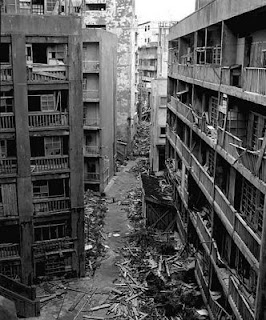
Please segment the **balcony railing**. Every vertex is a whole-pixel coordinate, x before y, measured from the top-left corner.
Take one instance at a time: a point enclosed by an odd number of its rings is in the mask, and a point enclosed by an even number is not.
[[[98,118],[93,118],[87,117],[89,118],[84,118],[84,123],[83,121],[84,126],[99,126],[100,124],[100,119]]]
[[[193,113],[191,108],[177,99],[173,97],[171,97],[171,102],[172,106],[175,105],[176,111],[180,114],[186,119],[192,123],[194,122],[194,118]]]
[[[244,81],[243,88],[245,91],[252,92],[264,95],[266,95],[266,85],[265,87],[266,79],[266,68],[264,68],[248,67],[244,69]]]
[[[57,65],[33,64],[33,65],[27,67],[28,75],[28,81],[39,82],[63,81],[67,80],[67,66],[65,65]]]
[[[0,244],[0,260],[3,259],[13,257],[18,257],[19,255],[19,244],[16,244],[6,243],[4,244]]]
[[[98,173],[91,173],[85,172],[84,175],[84,180],[90,182],[90,181],[95,182],[99,182],[100,180],[100,174]]]
[[[74,241],[70,239],[66,238],[63,239],[56,239],[43,241],[34,243],[33,246],[33,251],[35,256],[43,255],[48,252],[56,252],[64,250],[73,250],[74,248]]]
[[[70,200],[65,198],[53,198],[49,199],[34,199],[34,204],[33,202],[34,208],[34,213],[37,214],[47,213],[56,212],[61,212],[68,211],[70,208]]]
[[[235,231],[246,245],[258,262],[260,258],[260,251],[261,241],[257,235],[250,229],[245,221],[241,218],[239,214],[236,215],[235,227]]]
[[[13,174],[17,172],[17,162],[16,158],[0,158],[0,174]]]
[[[83,101],[88,101],[92,100],[99,99],[99,90],[83,90]]]
[[[190,214],[191,218],[192,216],[192,221],[194,221],[194,225],[196,226],[198,231],[201,235],[205,244],[210,252],[211,245],[211,241],[212,241],[210,232],[207,227],[206,225],[207,221],[204,221],[200,215],[200,213],[198,212],[191,211]]]
[[[220,84],[221,80],[220,81],[221,75],[221,69],[220,67],[216,67],[209,65],[194,65],[194,78],[198,80],[214,83],[216,84]]]
[[[99,146],[84,146],[84,155],[86,156],[95,155],[99,155],[100,151],[100,150]]]
[[[63,155],[59,156],[39,157],[31,158],[31,171],[34,172],[54,171],[55,170],[64,170],[69,168],[69,156],[67,155]]]
[[[0,64],[0,81],[3,82],[11,82],[13,79],[12,66],[10,65]]]
[[[249,305],[246,300],[243,296],[243,294],[239,288],[239,287],[235,280],[231,277],[230,276],[229,283],[229,292],[232,299],[242,318],[242,319],[247,320],[254,320],[254,313],[250,306]]]
[[[223,130],[222,128],[218,126],[217,131],[217,143],[233,157],[235,158],[235,159],[239,157],[239,153],[237,151],[235,146],[234,145],[242,146],[242,140],[235,136],[230,133],[231,132],[225,131],[223,134]]]
[[[15,128],[15,124],[14,115],[13,113],[0,113],[0,130],[8,130],[13,129]]]
[[[221,190],[216,186],[215,187],[215,202],[223,213],[232,226],[233,226],[234,222],[234,218],[236,214],[236,211],[229,201],[225,196]]]
[[[69,115],[65,111],[64,113],[58,112],[40,112],[36,113],[30,113],[29,116],[29,127],[32,128],[56,127],[64,126],[68,126],[69,121],[68,120]]]
[[[100,70],[100,65],[99,61],[83,61],[83,65],[82,63],[83,68],[83,72],[86,73],[92,73],[99,72]]]

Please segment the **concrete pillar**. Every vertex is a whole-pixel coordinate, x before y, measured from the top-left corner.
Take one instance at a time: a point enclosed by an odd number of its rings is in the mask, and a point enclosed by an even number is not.
[[[259,262],[260,262],[259,272],[257,284],[256,302],[255,311],[255,320],[265,320],[266,318],[266,249],[265,251],[266,245],[266,197],[265,195],[264,206],[264,215],[261,241],[260,258]]]
[[[27,87],[26,59],[25,54],[25,37],[21,34],[12,34],[12,58],[14,87],[14,107],[16,130],[17,160],[18,169],[17,186],[17,193],[19,216],[21,226],[20,233],[20,250],[22,270],[22,282],[25,284],[31,284],[33,277],[32,249],[33,237],[33,225],[32,221],[33,217],[32,190],[30,163],[30,144],[28,124],[28,110]]]
[[[83,145],[83,112],[82,89],[82,77],[81,60],[76,58],[81,56],[82,44],[82,39],[81,34],[77,36],[69,36],[69,111],[70,133],[69,141],[70,169],[70,180],[71,190],[70,194],[71,208],[72,236],[73,239],[77,239],[74,243],[74,247],[77,253],[77,257],[73,257],[72,266],[79,276],[83,276],[85,272],[84,245],[84,206],[83,193],[84,189],[83,156],[83,152],[80,146]]]

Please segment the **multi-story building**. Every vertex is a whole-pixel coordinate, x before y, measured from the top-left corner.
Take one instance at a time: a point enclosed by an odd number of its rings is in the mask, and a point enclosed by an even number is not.
[[[165,167],[165,155],[166,133],[166,121],[167,89],[167,78],[158,78],[151,81],[151,116],[150,139],[150,164],[152,171],[157,172],[163,170]]]
[[[110,180],[114,173],[116,149],[116,138],[115,134],[116,130],[116,61],[117,38],[116,35],[101,29],[82,29],[83,43],[83,93],[84,127],[84,145],[83,149],[84,157],[84,177],[85,189],[89,187],[91,189],[102,192]]]
[[[25,284],[30,284],[38,277],[69,273],[79,275],[84,275],[84,250],[83,169],[83,156],[82,152],[83,140],[82,75],[82,39],[80,18],[70,15],[70,7],[58,6],[58,3],[42,2],[34,4],[30,1],[5,1],[1,9],[1,30],[0,59],[1,67],[0,144],[0,273],[16,279]]]
[[[135,0],[129,0],[117,1],[115,0],[87,0],[82,10],[83,24],[83,28],[102,29],[106,29],[106,30],[116,34],[118,38],[117,57],[117,139],[126,143],[130,149],[134,132],[135,98],[135,43],[135,31],[136,27],[135,10]]]
[[[138,60],[139,82],[138,86],[139,94],[144,102],[150,104],[151,85],[151,81],[159,77],[167,77],[168,45],[167,35],[169,34],[169,30],[171,25],[173,25],[173,22],[148,22],[139,25],[138,46]]]
[[[173,187],[178,215],[178,227],[183,239],[193,244],[196,251],[196,277],[202,289],[203,297],[208,304],[211,318],[216,319],[229,314],[240,320],[265,319],[265,293],[266,207],[266,159],[265,155],[266,139],[266,91],[265,87],[266,75],[266,32],[265,28],[266,4],[265,0],[214,0],[171,28],[169,36],[169,65],[167,119],[167,173]]]

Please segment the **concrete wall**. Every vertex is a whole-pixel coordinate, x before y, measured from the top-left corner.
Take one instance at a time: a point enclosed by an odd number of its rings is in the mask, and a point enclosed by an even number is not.
[[[163,146],[166,142],[166,137],[160,137],[160,127],[166,127],[166,115],[167,111],[166,106],[161,106],[161,97],[167,97],[167,78],[159,78],[151,81],[151,136],[150,159],[152,170],[156,172],[159,171],[159,157],[158,146]]]
[[[106,25],[106,29],[114,33],[118,36],[117,61],[117,138],[130,144],[131,138],[131,122],[133,118],[135,110],[134,78],[135,76],[134,70],[135,62],[134,44],[135,38],[135,0],[108,0],[106,6],[106,11],[88,11],[84,13],[83,20],[83,26],[90,25]]]
[[[170,31],[169,40],[172,40],[208,26],[234,17],[239,15],[261,7],[266,5],[265,0],[216,0],[211,2],[207,5],[189,16],[181,21],[176,25],[172,27]]]

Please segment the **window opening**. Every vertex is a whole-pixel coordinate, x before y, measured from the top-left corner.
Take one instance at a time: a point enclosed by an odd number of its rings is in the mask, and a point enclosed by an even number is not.
[[[104,3],[97,3],[93,4],[86,4],[86,10],[89,11],[105,11],[106,9],[106,4]]]
[[[10,58],[10,44],[6,43],[0,43],[0,63],[1,63],[5,64],[3,63],[9,64],[11,59]]]
[[[57,136],[52,136],[54,137],[46,137],[44,138],[45,156],[51,156],[58,155],[62,155],[62,141],[61,137]]]

